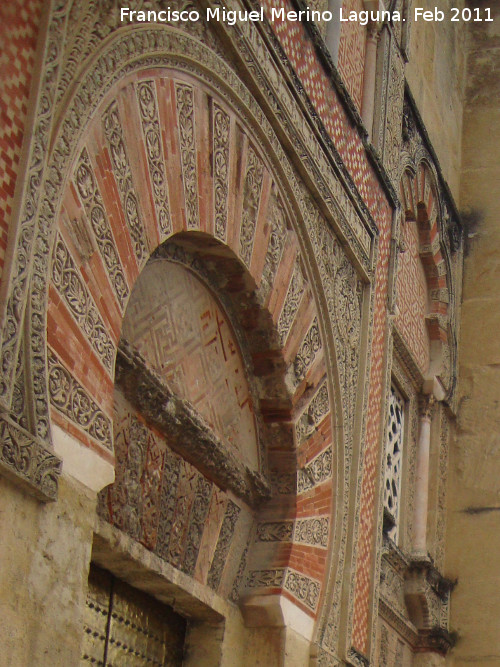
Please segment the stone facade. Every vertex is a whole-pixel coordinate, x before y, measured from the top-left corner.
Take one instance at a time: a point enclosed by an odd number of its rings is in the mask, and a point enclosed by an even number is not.
[[[86,603],[90,562],[187,619],[183,665],[440,665],[455,658],[450,606],[457,528],[447,515],[456,500],[454,469],[449,464],[459,400],[457,379],[464,225],[458,211],[465,59],[451,47],[466,42],[465,24],[412,25],[411,0],[388,3],[406,20],[343,24],[334,50],[329,27],[309,21],[273,20],[274,9],[303,10],[301,1],[228,2],[230,10],[263,10],[263,21],[205,21],[203,12],[219,3],[170,2],[169,9],[202,13],[200,21],[121,22],[115,1],[51,0],[45,4],[17,0],[4,9],[9,27],[3,57],[19,56],[2,70],[1,193],[0,397],[2,525],[2,642],[8,665],[66,665],[91,663],[93,635],[108,642],[109,629],[94,630],[96,583]],[[129,8],[148,13],[167,9],[164,0],[133,0]],[[344,1],[344,13],[374,9],[378,2]],[[435,51],[444,33],[447,49],[422,54],[424,36]],[[437,130],[452,105],[446,133]]]

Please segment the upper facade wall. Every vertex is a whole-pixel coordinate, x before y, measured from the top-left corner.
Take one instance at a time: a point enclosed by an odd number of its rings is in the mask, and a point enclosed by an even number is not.
[[[444,178],[448,183],[454,197],[458,200],[459,192],[462,132],[463,99],[465,79],[465,38],[467,22],[451,22],[451,6],[461,9],[465,6],[463,0],[447,0],[437,3],[433,0],[424,0],[418,4],[426,9],[432,9],[437,5],[444,11],[446,19],[441,22],[416,21],[412,22],[409,56],[409,62],[406,67],[406,77],[442,169]]]

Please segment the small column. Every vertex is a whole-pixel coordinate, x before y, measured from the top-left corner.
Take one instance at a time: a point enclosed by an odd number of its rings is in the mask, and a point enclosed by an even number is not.
[[[429,462],[432,414],[436,398],[432,395],[422,395],[419,399],[419,435],[417,452],[416,471],[414,515],[413,538],[413,548],[414,556],[427,557],[427,523],[429,480]]]
[[[374,22],[370,22],[367,27],[367,32],[365,56],[362,105],[361,116],[370,138],[372,134],[374,113],[376,78],[377,54],[377,49],[380,36],[380,25]]]

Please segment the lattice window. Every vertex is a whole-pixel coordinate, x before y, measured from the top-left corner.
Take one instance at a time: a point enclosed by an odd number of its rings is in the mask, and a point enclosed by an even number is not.
[[[404,417],[405,401],[399,391],[392,384],[389,399],[389,411],[386,438],[385,457],[384,463],[385,467],[384,490],[384,527],[391,538],[396,542],[398,535],[400,505],[404,427]]]

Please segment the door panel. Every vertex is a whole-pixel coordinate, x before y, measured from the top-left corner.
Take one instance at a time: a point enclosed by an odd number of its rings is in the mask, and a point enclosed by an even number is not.
[[[85,619],[84,641],[82,655],[82,666],[91,664],[109,667],[176,667],[182,665],[184,642],[187,622],[170,608],[148,595],[115,578],[109,573],[92,566],[90,574]]]

